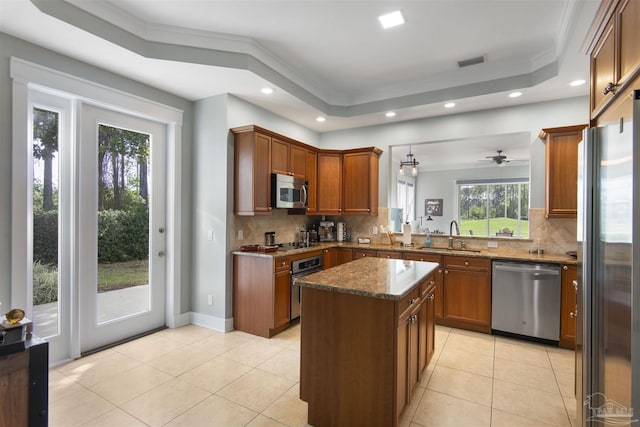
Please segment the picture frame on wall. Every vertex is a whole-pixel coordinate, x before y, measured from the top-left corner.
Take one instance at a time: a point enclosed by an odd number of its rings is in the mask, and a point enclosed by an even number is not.
[[[443,199],[425,199],[425,215],[430,216],[443,216]]]

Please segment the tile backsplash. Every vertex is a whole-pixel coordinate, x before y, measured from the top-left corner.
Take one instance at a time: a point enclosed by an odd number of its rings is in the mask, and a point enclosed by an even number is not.
[[[534,248],[539,239],[540,247],[550,254],[558,254],[576,250],[576,219],[545,219],[544,209],[529,209],[529,221],[530,239],[488,238],[470,236],[464,237],[468,247],[478,249],[487,247],[488,241],[497,242],[500,248],[529,250]],[[275,231],[277,243],[286,243],[295,241],[297,234],[305,224],[317,223],[322,217],[318,216],[288,215],[287,210],[274,210],[271,215],[263,216],[233,216],[231,227],[234,232],[232,236],[232,248],[237,250],[241,245],[254,244],[264,244],[264,232]],[[372,231],[374,226],[379,230],[381,225],[388,227],[388,208],[379,207],[379,216],[347,216],[327,217],[328,220],[347,223],[347,230],[354,241],[359,237],[370,237],[373,243],[385,244],[389,242],[387,235],[379,233],[373,236]],[[447,245],[447,235],[432,235],[432,246],[443,247]],[[424,246],[424,234],[412,234],[412,240],[415,246]],[[241,229],[244,239],[238,240],[238,233]]]

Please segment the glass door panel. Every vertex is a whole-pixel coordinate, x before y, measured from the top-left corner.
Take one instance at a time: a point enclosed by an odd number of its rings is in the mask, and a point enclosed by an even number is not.
[[[32,194],[32,240],[33,260],[32,287],[34,322],[34,332],[38,337],[48,338],[60,334],[59,276],[59,260],[58,256],[59,238],[58,216],[59,186],[59,159],[58,146],[60,139],[60,112],[34,107],[32,111],[33,127],[32,155],[33,169]]]

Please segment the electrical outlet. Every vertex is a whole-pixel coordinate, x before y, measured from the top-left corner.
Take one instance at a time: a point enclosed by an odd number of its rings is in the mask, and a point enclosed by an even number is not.
[[[211,229],[208,230],[207,239],[210,241],[214,240],[213,239],[213,230]]]
[[[237,231],[237,240],[242,240],[244,239],[243,234],[243,230],[241,229]]]
[[[373,235],[376,235],[378,231],[377,226],[372,226],[372,230],[371,231]]]
[[[207,301],[208,305],[212,306],[213,304],[213,295],[208,295],[207,297]]]
[[[488,241],[488,247],[491,248],[498,248],[498,242],[494,241]]]

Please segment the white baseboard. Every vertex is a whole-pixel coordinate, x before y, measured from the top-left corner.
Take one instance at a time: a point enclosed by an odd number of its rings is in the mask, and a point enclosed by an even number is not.
[[[218,317],[200,313],[194,312],[190,312],[190,323],[218,331],[223,332],[228,332],[233,330],[233,318],[224,319]]]
[[[187,325],[191,323],[191,312],[187,312],[181,314],[175,315],[170,319],[170,323],[166,325],[168,326],[166,327],[172,328],[176,328],[181,327]]]

